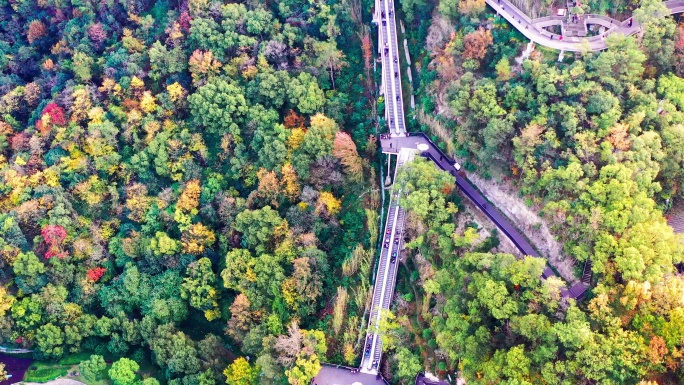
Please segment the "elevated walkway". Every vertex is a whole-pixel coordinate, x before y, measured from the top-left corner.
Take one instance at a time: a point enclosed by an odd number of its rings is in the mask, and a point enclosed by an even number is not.
[[[367,333],[361,367],[361,372],[371,374],[377,374],[382,354],[382,341],[378,331],[378,326],[383,315],[389,310],[393,296],[396,283],[397,265],[404,242],[404,236],[405,210],[400,207],[398,201],[401,194],[401,190],[391,193],[389,208],[383,235],[382,248],[377,269]],[[403,165],[413,160],[417,150],[405,148],[398,152],[394,177],[394,181],[399,170]]]

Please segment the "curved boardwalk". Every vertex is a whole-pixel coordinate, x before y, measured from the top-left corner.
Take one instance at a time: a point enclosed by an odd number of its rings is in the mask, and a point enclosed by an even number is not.
[[[522,11],[507,0],[484,0],[488,4],[526,37],[533,42],[553,49],[574,52],[581,52],[587,49],[594,51],[600,51],[608,48],[604,38],[613,33],[618,33],[629,36],[638,33],[641,28],[637,22],[630,19],[622,21],[615,20],[605,16],[588,14],[582,16],[582,22],[588,24],[598,24],[608,28],[604,34],[591,37],[577,37],[563,36],[546,31],[544,27],[555,25],[567,26],[566,18],[553,16],[536,19],[531,19]],[[684,13],[684,0],[664,1],[671,14]]]

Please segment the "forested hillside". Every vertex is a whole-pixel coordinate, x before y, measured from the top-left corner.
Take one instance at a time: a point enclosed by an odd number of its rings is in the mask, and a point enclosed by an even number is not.
[[[130,385],[145,377],[175,384],[251,384],[255,382],[305,384],[316,373],[323,358],[354,364],[373,254],[371,243],[377,236],[379,195],[372,183],[378,179],[371,164],[376,151],[369,36],[359,1],[264,1],[226,2],[198,0],[178,2],[134,0],[92,1],[0,0],[0,265],[0,344],[33,348],[35,358],[49,363],[77,352],[95,355],[81,365],[82,374],[93,381],[109,376],[116,385]]]
[[[376,96],[371,21],[372,0],[187,1],[143,0],[0,0],[0,346],[29,348],[38,369],[28,375],[44,381],[55,377],[53,365],[76,366],[87,385],[198,385],[309,384],[325,361],[356,366],[363,350],[370,289],[383,204],[379,183],[386,166],[378,154],[376,118],[383,115],[383,98]],[[452,176],[419,157],[399,171],[390,191],[406,211],[405,251],[397,259],[399,274],[392,308],[376,327],[385,352],[379,371],[392,383],[408,384],[424,369],[443,377],[459,373],[471,384],[682,384],[684,380],[684,282],[677,269],[684,260],[684,242],[664,220],[670,208],[684,204],[684,27],[657,0],[627,1],[591,0],[572,12],[632,15],[644,30],[634,37],[608,36],[608,50],[573,56],[539,48],[524,56],[523,36],[487,9],[483,0],[402,0],[395,4],[413,60],[412,77],[418,112],[406,117],[411,130],[423,130],[462,162],[464,170],[508,184],[548,224],[579,275],[589,261],[594,274],[589,296],[579,303],[559,295],[565,283],[557,278],[539,280],[546,260],[500,253],[498,233],[484,230],[456,189]],[[564,2],[517,0],[530,14],[548,12]]]

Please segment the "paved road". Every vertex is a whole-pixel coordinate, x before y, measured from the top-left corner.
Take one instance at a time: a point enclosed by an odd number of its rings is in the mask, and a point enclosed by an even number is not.
[[[583,51],[587,48],[592,51],[599,51],[607,48],[605,37],[610,34],[617,33],[629,36],[636,33],[640,30],[640,26],[635,20],[630,27],[630,18],[621,22],[616,20],[597,15],[584,15],[584,17],[590,19],[594,17],[608,20],[614,26],[601,36],[586,37],[562,37],[556,34],[552,34],[541,27],[549,24],[549,20],[556,19],[552,17],[532,20],[522,11],[516,7],[508,0],[484,0],[489,5],[524,35],[533,42],[554,49],[573,52],[579,52]],[[673,1],[666,1],[665,4],[672,14],[684,12],[684,0],[675,0]]]

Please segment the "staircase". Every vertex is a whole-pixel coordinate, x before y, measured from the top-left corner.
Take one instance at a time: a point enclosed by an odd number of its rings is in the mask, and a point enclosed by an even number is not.
[[[584,266],[582,277],[582,282],[588,285],[591,285],[593,277],[592,264],[593,266],[591,259],[587,259]]]
[[[573,15],[571,14],[567,16],[567,21],[563,23],[562,28],[562,35],[569,37],[583,37],[587,36],[588,32],[586,22],[584,15]],[[570,9],[576,5],[574,1],[567,1],[567,7],[569,13]]]

